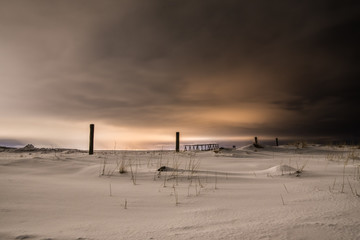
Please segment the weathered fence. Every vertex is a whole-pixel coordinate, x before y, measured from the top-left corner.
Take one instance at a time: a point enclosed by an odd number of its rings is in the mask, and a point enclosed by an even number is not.
[[[219,149],[219,144],[196,144],[194,145],[184,145],[184,151],[188,151],[195,150],[204,151],[215,150]]]

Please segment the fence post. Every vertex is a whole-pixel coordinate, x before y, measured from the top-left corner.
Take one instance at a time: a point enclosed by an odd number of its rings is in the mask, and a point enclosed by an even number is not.
[[[94,124],[90,124],[90,132],[89,147],[89,155],[92,155],[94,150]]]
[[[276,138],[276,146],[279,146],[278,138]]]
[[[258,139],[259,138],[255,137],[255,144],[258,144]]]
[[[180,133],[178,132],[176,132],[176,152],[179,152],[180,146],[180,141],[179,136],[180,138]]]

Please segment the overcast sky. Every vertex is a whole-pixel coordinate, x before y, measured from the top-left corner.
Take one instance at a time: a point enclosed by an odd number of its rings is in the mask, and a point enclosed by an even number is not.
[[[72,147],[86,147],[88,143],[88,129],[90,123],[94,123],[99,148],[113,148],[115,140],[120,148],[141,147],[142,142],[172,141],[176,131],[180,131],[183,138],[190,140],[244,139],[250,136],[308,138],[355,138],[359,137],[360,73],[360,1],[272,1],[264,0],[252,1],[140,0],[95,1],[91,0],[52,1],[42,0],[22,1],[0,0],[0,144],[32,141],[38,144]]]

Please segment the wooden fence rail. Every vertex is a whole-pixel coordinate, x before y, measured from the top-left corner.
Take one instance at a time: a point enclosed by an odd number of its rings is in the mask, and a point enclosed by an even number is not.
[[[184,145],[184,151],[198,150],[203,151],[215,150],[219,149],[219,144],[197,144],[193,145]]]

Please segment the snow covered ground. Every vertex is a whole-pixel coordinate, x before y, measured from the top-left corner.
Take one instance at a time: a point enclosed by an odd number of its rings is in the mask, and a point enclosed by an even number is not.
[[[303,148],[292,146],[269,147],[259,149],[249,146],[237,149],[226,149],[218,153],[210,152],[186,152],[176,153],[169,151],[99,151],[90,156],[85,152],[66,150],[62,151],[42,150],[28,151],[0,150],[0,239],[60,240],[103,239],[264,239],[360,239],[360,177],[359,173],[360,151],[359,147],[348,147],[310,145]],[[165,171],[156,171],[162,166],[166,166]],[[126,173],[118,173],[120,169]]]

